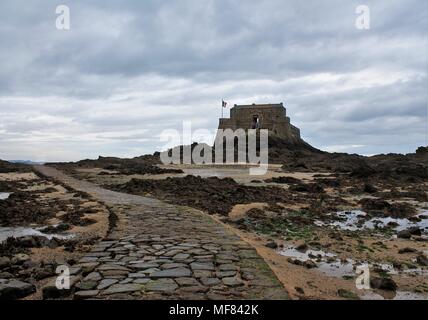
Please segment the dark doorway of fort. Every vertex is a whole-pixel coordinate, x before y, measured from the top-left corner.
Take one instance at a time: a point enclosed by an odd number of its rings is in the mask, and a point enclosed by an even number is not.
[[[258,115],[254,115],[253,118],[252,129],[256,129],[260,128],[260,120]]]

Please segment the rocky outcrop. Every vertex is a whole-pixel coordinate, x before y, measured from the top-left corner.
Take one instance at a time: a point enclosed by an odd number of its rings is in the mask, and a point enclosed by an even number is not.
[[[24,297],[30,294],[35,292],[36,290],[35,286],[31,284],[14,279],[0,279],[0,300],[6,300],[19,299]]]

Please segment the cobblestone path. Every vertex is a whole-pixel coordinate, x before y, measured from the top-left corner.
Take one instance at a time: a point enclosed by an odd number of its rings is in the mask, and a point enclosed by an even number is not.
[[[269,267],[254,249],[236,235],[204,213],[190,208],[171,205],[155,199],[110,191],[90,183],[72,178],[53,168],[42,166],[35,166],[36,170],[47,176],[57,179],[77,190],[86,192],[105,204],[119,216],[120,221],[119,226],[105,239],[96,244],[72,269],[73,277],[72,282],[76,289],[74,295],[75,299],[241,299],[287,299],[287,293]]]

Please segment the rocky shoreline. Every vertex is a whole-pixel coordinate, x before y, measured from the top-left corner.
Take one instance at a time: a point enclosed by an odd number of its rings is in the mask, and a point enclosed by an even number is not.
[[[108,210],[103,205],[96,202],[87,194],[76,191],[63,184],[38,174],[30,166],[5,164],[2,162],[0,166],[0,192],[7,192],[8,196],[0,201],[0,299],[18,299],[37,294],[47,279],[57,276],[56,269],[58,265],[75,263],[76,259],[104,236],[108,227]]]
[[[242,174],[242,169],[231,167],[218,177],[218,167],[160,166],[155,155],[133,159],[103,158],[72,163],[51,165],[79,179],[88,181],[121,194],[132,194],[143,199],[160,199],[175,207],[192,208],[204,211],[251,243],[269,264],[292,297],[301,299],[316,298],[363,299],[374,295],[379,298],[388,295],[422,298],[428,296],[427,263],[428,221],[428,180],[425,174],[427,148],[419,148],[417,152],[406,156],[385,155],[368,158],[351,155],[339,155],[301,150],[281,156],[283,160],[298,156],[299,160],[291,168],[289,163],[272,167],[266,175],[255,178]],[[110,298],[129,291],[126,297],[141,297],[141,286],[168,288],[175,294],[177,290],[189,293],[184,287],[210,292],[208,281],[196,277],[197,286],[181,284],[179,278],[187,278],[199,269],[192,268],[192,263],[204,258],[197,254],[188,264],[170,257],[164,243],[174,246],[168,239],[156,243],[156,236],[140,248],[151,258],[140,263],[153,264],[154,273],[144,273],[139,277],[128,277],[139,272],[129,263],[134,255],[135,238],[127,238],[125,230],[114,238],[105,238],[115,228],[126,228],[123,223],[129,219],[129,213],[124,214],[121,205],[110,208],[86,192],[77,190],[62,181],[34,171],[31,167],[2,163],[0,167],[0,192],[4,194],[0,202],[0,234],[20,234],[18,238],[6,237],[0,244],[0,298],[67,298],[52,285],[57,265],[71,265],[74,288],[72,292],[75,298]],[[355,289],[355,268],[360,265],[369,265],[372,274],[371,285],[374,291],[362,293]],[[236,287],[211,274],[209,281],[228,287]],[[172,278],[163,277],[157,283],[156,272],[166,273],[177,272]],[[216,262],[216,252],[205,252],[209,261]],[[234,274],[234,281],[246,281],[243,274]],[[189,249],[181,248],[177,255],[187,255]],[[105,295],[109,288],[117,288],[117,292]],[[170,227],[179,222],[168,221]],[[198,172],[204,172],[205,177],[198,176]],[[215,272],[229,271],[214,268]]]
[[[302,268],[307,269],[311,276],[331,282],[332,287],[343,286],[335,289],[325,289],[322,284],[316,288],[300,281],[295,287],[290,288],[284,279],[284,284],[296,298],[323,298],[322,292],[329,291],[325,296],[344,298],[365,297],[351,286],[355,278],[356,265],[367,263],[371,265],[373,275],[372,288],[383,294],[391,290],[398,296],[405,292],[424,295],[428,294],[426,255],[428,235],[427,220],[428,205],[427,148],[420,147],[413,155],[382,155],[368,158],[352,155],[317,153],[305,150],[282,155],[282,159],[296,159],[292,168],[287,161],[281,168],[272,169],[267,175],[255,179],[236,173],[237,180],[233,179],[233,169],[229,170],[231,176],[217,177],[217,167],[194,168],[196,173],[205,170],[206,179],[191,173],[193,167],[169,166],[188,173],[126,175],[116,172],[105,175],[100,173],[97,161],[92,162],[93,168],[84,170],[67,164],[68,171],[76,177],[96,183],[112,190],[161,199],[175,205],[182,205],[205,211],[250,238],[261,238],[254,244],[264,246],[280,257],[284,248],[291,246],[302,246],[307,250],[331,252],[336,257],[329,260],[315,256],[303,261],[286,255],[280,263],[290,269],[291,275],[298,279]],[[350,267],[352,272],[339,278],[331,275],[344,267]],[[232,214],[238,207],[244,207],[237,216]],[[318,272],[319,268],[333,271],[327,274]],[[382,261],[380,268],[371,262]]]

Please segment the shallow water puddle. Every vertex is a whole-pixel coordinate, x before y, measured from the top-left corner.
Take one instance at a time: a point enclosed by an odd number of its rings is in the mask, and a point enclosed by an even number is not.
[[[428,219],[426,219],[428,211],[423,212],[415,216],[421,219],[421,221],[413,222],[406,218],[378,217],[373,218],[367,221],[364,220],[368,213],[358,210],[354,210],[350,211],[340,211],[329,215],[335,215],[339,221],[330,222],[328,223],[318,220],[313,223],[318,226],[326,226],[336,227],[342,230],[356,231],[365,229],[372,230],[389,226],[394,230],[398,232],[413,227],[419,227],[423,233],[428,234]]]
[[[397,291],[395,292],[390,292],[385,294],[385,296],[382,295],[375,292],[369,292],[362,295],[359,297],[363,300],[428,300],[428,297],[422,294],[413,292],[401,291]]]
[[[380,269],[392,275],[401,273],[414,275],[419,274],[423,275],[427,273],[426,271],[419,268],[400,270],[395,269],[392,264],[382,263],[376,263],[358,262],[352,259],[339,259],[336,254],[322,251],[323,250],[308,250],[304,252],[297,250],[295,247],[291,246],[282,249],[278,251],[279,254],[288,257],[299,260],[303,262],[311,260],[317,264],[316,269],[328,276],[333,277],[341,278],[345,276],[355,276],[356,274],[355,270],[358,265],[368,265],[371,270]]]
[[[68,235],[48,234],[43,233],[39,230],[43,229],[43,227],[39,228],[21,227],[0,227],[0,243],[6,240],[7,238],[12,237],[18,238],[26,236],[42,236],[47,238],[50,240],[53,238],[64,239],[68,239],[73,237],[75,235],[67,234]]]
[[[293,247],[288,247],[279,251],[279,254],[288,257],[300,260],[302,262],[310,260],[314,261],[317,265],[316,269],[329,276],[336,277],[342,277],[348,275],[354,275],[354,263],[351,259],[343,260],[338,259],[336,254],[325,252],[321,250],[308,250],[304,252],[300,251]]]
[[[295,258],[304,261],[311,259],[317,258],[328,257],[335,257],[336,255],[332,253],[327,253],[321,250],[306,250],[305,252],[297,250],[295,247],[290,246],[279,251],[280,254],[285,256]]]
[[[0,192],[0,200],[3,200],[8,199],[11,194],[11,193]]]
[[[345,276],[354,276],[355,274],[354,267],[354,263],[355,262],[350,259],[348,259],[344,261],[338,259],[332,262],[328,262],[322,261],[318,264],[317,269],[326,275],[332,277],[337,277],[341,278]]]

